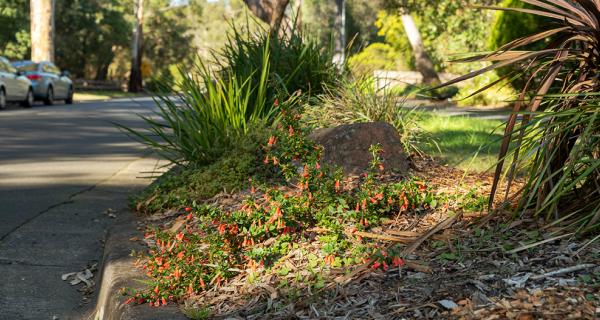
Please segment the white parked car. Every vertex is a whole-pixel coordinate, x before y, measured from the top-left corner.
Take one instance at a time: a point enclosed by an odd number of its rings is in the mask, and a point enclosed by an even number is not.
[[[28,78],[24,76],[14,68],[6,58],[0,56],[0,109],[6,108],[8,102],[17,102],[26,107],[31,107],[34,102],[34,95],[32,83]]]
[[[37,62],[27,61],[17,61],[12,64],[19,72],[27,77],[32,83],[34,91],[34,98],[38,100],[42,100],[46,105],[50,105],[54,104],[55,100],[63,100],[68,104],[73,103],[73,84],[69,76],[68,71],[59,69],[54,63],[46,61]]]

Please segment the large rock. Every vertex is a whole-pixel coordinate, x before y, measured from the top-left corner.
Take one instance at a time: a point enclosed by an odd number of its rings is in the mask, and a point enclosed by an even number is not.
[[[334,128],[318,129],[311,133],[310,138],[324,147],[324,151],[322,159],[325,163],[339,166],[343,168],[345,174],[358,174],[363,172],[368,168],[373,156],[369,151],[370,145],[380,144],[385,152],[381,155],[386,170],[391,170],[402,173],[407,172],[410,164],[407,156],[403,149],[398,133],[393,126],[384,122],[375,122],[373,123],[362,123],[343,125]]]

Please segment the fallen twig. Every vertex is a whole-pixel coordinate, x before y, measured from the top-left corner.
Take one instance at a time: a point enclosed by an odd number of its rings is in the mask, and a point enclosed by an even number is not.
[[[533,276],[529,279],[534,280],[540,280],[545,278],[554,276],[562,274],[574,272],[583,270],[596,267],[596,265],[594,264],[582,264],[578,265],[564,268],[549,272],[539,275]]]

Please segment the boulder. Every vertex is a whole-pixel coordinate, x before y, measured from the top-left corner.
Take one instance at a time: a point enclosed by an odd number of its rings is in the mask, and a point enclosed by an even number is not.
[[[360,174],[369,168],[369,164],[372,160],[372,156],[369,151],[370,145],[380,144],[384,151],[381,156],[386,171],[392,171],[402,173],[406,173],[409,169],[410,162],[407,155],[404,151],[398,134],[394,127],[387,123],[383,122],[373,122],[371,123],[360,123],[344,125],[332,128],[318,129],[309,135],[311,139],[324,147],[322,161],[327,164],[339,166],[343,169],[345,174]]]

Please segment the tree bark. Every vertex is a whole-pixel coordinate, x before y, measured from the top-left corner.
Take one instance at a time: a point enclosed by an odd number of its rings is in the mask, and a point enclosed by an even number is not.
[[[346,35],[346,19],[345,0],[335,0],[336,7],[335,28],[337,33],[337,37],[335,37],[334,46],[335,51],[334,54],[334,61],[340,65],[344,63],[345,59]]]
[[[143,38],[143,30],[144,8],[144,0],[136,0],[135,5],[135,18],[136,18],[132,42],[132,47],[131,51],[132,55],[131,69],[130,74],[128,90],[130,92],[140,92],[143,90],[141,66],[143,56],[142,52]]]
[[[30,5],[31,50],[31,60],[36,61],[49,61],[54,62],[55,58],[54,45],[54,17],[55,5],[54,0],[31,0]]]
[[[441,83],[439,76],[435,70],[434,65],[430,58],[426,52],[422,40],[422,38],[414,20],[410,14],[403,14],[401,18],[402,20],[403,26],[410,42],[415,59],[416,68],[423,76],[423,83],[430,85],[436,85]]]
[[[281,26],[282,21],[285,16],[285,12],[290,0],[244,0],[244,2],[248,7],[253,14],[263,21],[269,24],[271,31],[277,33]]]

